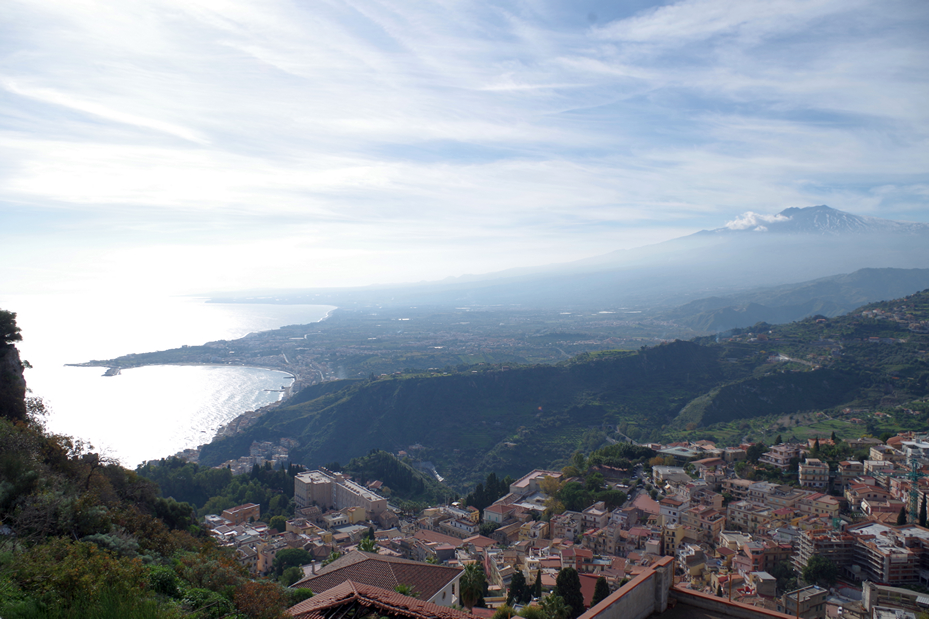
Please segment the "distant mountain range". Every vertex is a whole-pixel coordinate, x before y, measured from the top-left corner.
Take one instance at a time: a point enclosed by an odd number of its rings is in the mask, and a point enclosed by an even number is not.
[[[612,252],[604,255],[568,263],[451,278],[436,282],[337,289],[316,289],[262,292],[259,300],[254,292],[213,296],[215,301],[332,304],[344,307],[363,305],[422,305],[451,306],[514,305],[540,307],[584,307],[673,306],[708,297],[746,293],[761,286],[779,286],[870,268],[929,269],[929,226],[854,215],[822,205],[804,208],[788,208],[773,216],[747,213],[722,228],[700,232],[654,245]]]
[[[816,315],[832,317],[847,313],[865,304],[902,297],[921,290],[929,289],[929,269],[862,269],[853,273],[833,276],[796,284],[764,288],[728,297],[713,297],[696,300],[660,314],[659,317],[701,332],[720,332],[735,328],[747,327],[760,322],[783,324]]]

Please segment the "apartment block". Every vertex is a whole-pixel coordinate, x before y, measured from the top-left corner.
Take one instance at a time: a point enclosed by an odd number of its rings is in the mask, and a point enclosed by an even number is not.
[[[335,509],[339,510],[351,507],[362,507],[369,516],[376,516],[387,509],[387,500],[376,493],[346,478],[340,473],[335,473],[322,469],[298,474],[295,478],[295,502],[298,509],[316,505],[323,509]]]
[[[807,458],[804,462],[799,465],[799,483],[802,488],[814,489],[820,491],[827,489],[829,482],[829,466],[816,458]]]

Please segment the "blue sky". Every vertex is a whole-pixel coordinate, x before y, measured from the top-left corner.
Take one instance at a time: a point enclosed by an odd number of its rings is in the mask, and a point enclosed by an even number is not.
[[[767,0],[648,2],[470,2],[162,0],[156,1],[7,0],[0,21],[0,287],[6,293],[119,289],[182,293],[262,287],[307,287],[415,281],[577,259],[727,225],[749,211],[769,215],[788,207],[824,204],[857,214],[929,222],[929,4],[923,1]]]

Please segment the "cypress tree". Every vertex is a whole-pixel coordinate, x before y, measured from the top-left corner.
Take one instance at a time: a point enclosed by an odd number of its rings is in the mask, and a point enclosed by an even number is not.
[[[925,527],[927,522],[927,509],[926,496],[924,493],[923,496],[921,506],[918,517],[920,526]]]
[[[556,581],[555,593],[560,596],[571,609],[571,618],[575,619],[585,612],[585,606],[579,577],[577,571],[573,568],[564,568],[559,571]]]
[[[533,594],[537,599],[541,599],[542,595],[541,568],[537,572],[536,578],[533,587]]]
[[[896,525],[905,525],[907,520],[907,516],[906,505],[902,505],[899,513],[896,520]]]
[[[594,592],[591,603],[591,608],[610,595],[610,590],[605,578],[601,576],[597,579]]]

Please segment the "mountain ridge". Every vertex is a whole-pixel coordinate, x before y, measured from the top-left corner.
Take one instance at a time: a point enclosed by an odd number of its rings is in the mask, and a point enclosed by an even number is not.
[[[431,282],[338,289],[309,289],[277,294],[270,290],[261,298],[235,294],[213,295],[212,300],[220,302],[253,302],[331,304],[340,306],[407,305],[459,306],[500,305],[591,308],[607,306],[673,306],[707,296],[723,296],[757,287],[759,280],[778,285],[824,277],[865,268],[929,268],[929,225],[864,217],[823,206],[785,209],[775,216],[746,215],[722,228],[707,230],[649,246],[619,250],[598,256],[552,265],[514,269]]]

